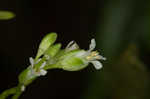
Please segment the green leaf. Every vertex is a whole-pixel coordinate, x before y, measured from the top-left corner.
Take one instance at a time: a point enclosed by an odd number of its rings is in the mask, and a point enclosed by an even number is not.
[[[39,46],[38,53],[37,51],[36,59],[37,59],[42,55],[43,55],[48,48],[56,41],[57,35],[56,33],[50,33],[44,37],[41,42]]]
[[[15,14],[13,12],[7,11],[0,11],[0,20],[7,20],[11,19],[15,17]]]

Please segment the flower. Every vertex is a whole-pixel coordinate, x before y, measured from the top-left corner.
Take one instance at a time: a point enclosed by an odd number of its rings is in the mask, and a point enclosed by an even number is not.
[[[95,39],[93,39],[92,38],[91,43],[89,47],[89,51],[88,49],[86,59],[93,64],[96,69],[101,69],[102,67],[102,63],[99,61],[97,60],[106,60],[106,58],[98,54],[100,53],[96,51],[92,51],[95,49],[96,45]]]
[[[29,60],[31,64],[31,71],[33,75],[40,76],[45,76],[47,73],[47,71],[43,69],[45,67],[46,63],[47,62],[43,62],[41,66],[40,66],[38,70],[36,70],[34,69],[35,65],[39,63],[41,60],[42,59],[38,59],[35,63],[34,60],[31,56],[29,59]]]
[[[75,71],[80,70],[88,66],[89,63],[92,63],[96,69],[101,69],[102,67],[102,63],[98,60],[106,60],[106,58],[98,54],[100,53],[97,51],[92,51],[95,49],[96,45],[95,39],[93,39],[92,38],[91,43],[89,46],[89,50],[86,51],[86,50],[79,49],[78,45],[72,41],[69,43],[65,49],[65,54],[61,56],[59,60],[60,60],[60,65],[62,65],[62,69],[70,71]]]
[[[95,39],[93,39],[92,38],[91,43],[89,46],[89,50],[88,51],[84,51],[80,52],[75,56],[78,57],[82,57],[82,59],[85,63],[89,64],[87,63],[92,63],[96,69],[101,69],[102,67],[102,63],[98,60],[106,60],[106,58],[98,54],[100,53],[97,51],[92,51],[95,49],[96,45]]]

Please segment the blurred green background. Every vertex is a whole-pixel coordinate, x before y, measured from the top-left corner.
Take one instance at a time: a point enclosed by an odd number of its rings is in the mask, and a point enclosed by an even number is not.
[[[71,40],[75,40],[81,48],[88,49],[91,38],[96,38],[97,44],[97,49],[103,56],[107,57],[107,61],[102,62],[104,66],[101,70],[97,71],[92,65],[82,71],[74,72],[68,72],[61,70],[52,70],[44,77],[38,79],[26,89],[26,92],[22,95],[20,99],[83,99],[149,99],[150,85],[150,15],[150,0],[45,0],[41,1],[33,0],[0,0],[0,10],[7,10],[15,13],[16,17],[10,20],[0,20],[0,40],[1,44],[0,49],[0,94],[5,89],[15,86],[17,83],[17,75],[29,65],[28,57],[35,55],[40,40],[49,32],[57,32],[59,36],[57,42],[61,42],[64,48]]]

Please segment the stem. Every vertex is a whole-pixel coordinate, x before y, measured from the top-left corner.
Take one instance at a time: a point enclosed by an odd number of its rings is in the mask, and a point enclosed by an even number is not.
[[[8,96],[13,95],[11,99],[19,99],[20,96],[21,96],[21,95],[24,92],[21,90],[22,85],[24,85],[24,82],[21,83],[19,83],[19,85],[17,87],[11,88],[10,89],[6,90],[0,94],[0,99],[6,99]],[[45,70],[49,70],[49,69],[55,69],[55,68],[59,68],[59,66],[57,64],[53,64],[53,65],[48,65],[44,67]],[[23,74],[22,78],[26,77],[27,74]],[[35,79],[34,80],[33,79],[28,79],[31,80],[31,83],[32,83]],[[27,84],[26,87],[29,85]],[[38,66],[38,64],[36,64]],[[26,80],[27,78],[25,78]],[[26,73],[26,72],[23,72]],[[29,83],[29,84],[31,84]],[[24,70],[25,71],[25,70]],[[23,83],[23,84],[22,84]]]
[[[1,93],[0,95],[0,99],[4,99],[11,95],[16,93],[17,89],[17,87],[13,87],[13,88],[8,89]]]
[[[21,90],[21,86],[23,85],[18,85],[17,90],[16,88],[16,92],[12,97],[12,99],[19,99],[19,97],[22,93],[24,91]]]
[[[54,69],[58,68],[56,69],[60,68],[60,67],[55,64],[50,65],[46,66],[43,68],[46,70]]]
[[[16,94],[11,98],[14,99],[19,99],[19,97],[22,93],[22,91],[17,91]]]

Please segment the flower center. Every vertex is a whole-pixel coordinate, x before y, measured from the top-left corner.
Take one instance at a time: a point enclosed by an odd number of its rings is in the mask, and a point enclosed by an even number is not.
[[[88,60],[93,60],[100,59],[99,53],[97,51],[93,51],[85,58]]]

